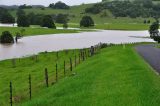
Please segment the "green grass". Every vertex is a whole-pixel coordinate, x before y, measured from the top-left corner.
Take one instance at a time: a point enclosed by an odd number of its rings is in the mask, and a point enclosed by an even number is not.
[[[72,7],[68,10],[58,9],[45,8],[45,10],[43,10],[39,8],[25,9],[25,11],[27,14],[31,12],[35,13],[36,14],[57,14],[61,13],[64,14],[68,14],[69,16],[69,27],[79,27],[79,24],[81,20],[84,15],[88,15],[92,17],[96,25],[94,28],[101,29],[118,30],[148,30],[149,24],[143,24],[144,20],[150,20],[151,22],[151,23],[155,21],[153,18],[140,18],[142,17],[137,18],[123,17],[119,17],[115,18],[109,10],[105,10],[98,14],[93,14],[85,13],[85,9],[94,5],[95,4],[81,4],[83,5],[71,6]],[[10,10],[10,13],[14,16],[16,17],[16,10]],[[108,14],[104,17],[102,17],[102,15],[105,12]],[[60,25],[58,24],[57,24],[58,26]],[[60,26],[62,26],[61,24]]]
[[[57,60],[56,54],[55,52],[47,53],[42,53],[38,55],[38,59],[37,63],[36,60],[31,57],[20,59],[16,59],[16,67],[13,67],[12,60],[8,60],[2,61],[0,63],[0,88],[1,86],[0,93],[0,106],[5,106],[9,105],[9,82],[12,81],[13,83],[13,96],[14,104],[20,103],[25,100],[28,100],[28,75],[31,74],[32,76],[32,80],[33,88],[32,86],[33,91],[32,91],[34,96],[36,94],[42,90],[46,87],[44,77],[44,69],[47,68],[48,68],[49,78],[49,83],[51,83],[55,82],[55,66],[57,62],[58,64],[58,76],[59,78],[63,77],[63,67],[64,59],[66,62],[66,74],[69,75],[70,75],[69,66],[69,59],[71,56],[73,60],[74,58],[74,52],[72,51],[68,51],[68,53],[63,51],[64,52],[59,52],[59,57]],[[75,50],[75,54],[77,54],[79,50]]]
[[[72,23],[79,24],[80,21],[84,15],[88,15],[92,17],[96,25],[97,24],[98,24],[100,29],[104,29],[106,28],[104,24],[110,23],[114,24],[118,24],[119,26],[119,28],[115,28],[118,29],[124,29],[120,27],[123,25],[124,24],[143,24],[144,20],[151,20],[151,23],[155,21],[153,18],[140,18],[142,17],[137,18],[121,17],[115,18],[109,10],[105,10],[100,13],[98,14],[91,14],[85,13],[85,9],[94,5],[95,4],[81,4],[83,5],[74,6],[70,6],[72,7],[68,10],[58,9],[45,8],[45,10],[43,10],[39,8],[25,9],[25,12],[28,13],[32,12],[38,14],[60,14],[58,13],[68,14],[69,16],[69,23]],[[10,13],[14,16],[16,16],[16,10],[10,10]],[[104,17],[102,17],[102,15],[104,12],[105,11],[107,12],[107,15]],[[142,29],[141,27],[140,29]]]
[[[80,27],[78,23],[69,23],[69,25],[68,23],[69,27],[77,28],[86,29],[95,29],[110,30],[148,30],[150,26],[150,24],[133,24],[135,23],[128,24],[130,23],[126,24],[112,23],[98,24],[97,23],[94,27],[90,27],[84,28],[85,27]],[[61,27],[64,25],[60,24],[56,24],[57,26]]]
[[[96,25],[95,28],[98,29],[104,29],[107,30],[105,29],[110,30],[148,30],[150,25],[148,24],[98,24],[100,25]]]
[[[28,28],[14,27],[0,27],[0,34],[4,31],[9,31],[15,36],[18,31],[20,33],[22,29],[25,29],[24,36],[38,35],[51,34],[67,33],[77,33],[80,31],[78,30],[68,30],[54,29],[49,29],[45,28],[47,29],[43,28]]]
[[[49,71],[50,84],[54,81],[55,77],[55,63],[58,62],[58,69],[62,77],[63,67],[63,59],[70,61],[68,59],[72,54],[73,56],[73,51],[70,51],[68,55],[61,51],[59,60],[56,60],[55,53],[47,53],[49,54],[41,53],[39,56],[39,60],[40,61],[36,62],[30,58],[21,59],[19,63],[17,60],[17,65],[14,69],[11,64],[11,60],[8,60],[0,62],[0,84],[3,88],[0,89],[0,101],[1,99],[0,106],[7,105],[7,100],[9,99],[9,95],[8,91],[9,81],[12,80],[14,88],[14,97],[19,98],[16,101],[16,105],[25,106],[49,106],[53,105],[58,106],[111,106],[159,106],[160,102],[160,77],[151,69],[149,65],[145,63],[143,59],[137,54],[132,46],[127,46],[124,50],[122,46],[117,46],[113,47],[109,47],[101,50],[101,52],[97,54],[93,57],[82,63],[75,68],[74,67],[75,76],[68,76],[59,80],[56,84],[49,87],[50,88],[45,88],[44,79],[44,68],[47,67]],[[28,74],[30,73],[32,74],[33,84],[33,99],[29,102],[27,92],[28,82]],[[18,102],[19,99],[22,102]]]

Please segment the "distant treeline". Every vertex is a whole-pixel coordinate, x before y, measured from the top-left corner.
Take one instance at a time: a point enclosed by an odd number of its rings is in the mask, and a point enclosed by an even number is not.
[[[87,13],[97,14],[102,12],[102,11],[106,9],[110,10],[115,17],[129,17],[133,18],[140,17],[146,18],[147,17],[154,17],[159,18],[160,16],[160,4],[156,3],[156,4],[151,0],[134,0],[128,1],[130,0],[125,1],[127,0],[117,1],[109,1],[105,0],[107,1],[105,2],[98,3],[89,8],[86,8],[85,11]]]
[[[42,8],[42,9],[46,7],[42,5],[28,5],[24,4],[22,5],[18,5],[20,6],[16,5],[9,6],[7,5],[0,5],[1,8],[10,9],[25,9],[38,8]],[[60,1],[57,1],[59,2],[49,4],[49,6],[47,7],[54,9],[68,9],[71,7],[66,4]]]

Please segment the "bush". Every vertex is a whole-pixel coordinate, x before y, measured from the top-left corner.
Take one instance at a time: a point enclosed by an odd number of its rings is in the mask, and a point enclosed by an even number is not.
[[[44,27],[52,28],[56,29],[56,27],[52,18],[50,15],[46,15],[45,17],[44,15],[41,26]]]
[[[23,15],[19,15],[17,21],[18,27],[29,27],[30,26],[29,19],[25,14],[21,14]]]
[[[67,23],[69,21],[68,16],[67,14],[58,14],[55,18],[56,23],[61,23],[59,24]]]
[[[64,23],[63,26],[64,29],[67,29],[68,28],[68,24],[66,23]]]
[[[81,18],[83,19],[80,21],[80,27],[87,27],[94,26],[94,22],[92,18],[89,16],[85,16]]]
[[[153,23],[152,22],[152,26],[151,24],[149,31],[151,35],[152,34],[160,31],[158,31],[159,27],[159,22],[157,21]]]
[[[5,43],[14,43],[14,39],[12,35],[9,31],[5,31],[1,33],[3,34],[0,36],[0,43],[4,44]]]
[[[158,41],[156,42],[160,43],[160,36],[153,36],[154,41]]]

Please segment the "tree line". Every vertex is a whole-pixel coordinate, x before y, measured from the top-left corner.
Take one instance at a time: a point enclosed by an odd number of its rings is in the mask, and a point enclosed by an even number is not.
[[[158,17],[159,19],[160,15],[160,4],[154,4],[152,0],[135,0],[131,1],[127,0],[123,1],[119,1],[115,0],[117,1],[109,1],[98,3],[89,8],[86,8],[85,11],[87,13],[97,14],[101,12],[106,9],[110,10],[115,17],[129,17],[133,18],[140,17],[146,18],[147,17]]]
[[[0,22],[3,23],[15,23],[15,19],[8,11],[8,10],[0,7]]]

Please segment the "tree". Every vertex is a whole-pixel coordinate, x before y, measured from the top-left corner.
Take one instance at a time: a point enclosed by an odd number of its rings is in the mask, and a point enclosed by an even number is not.
[[[68,28],[68,24],[66,23],[64,23],[63,26],[64,29],[67,29]]]
[[[159,21],[155,21],[157,22],[152,23],[152,25],[151,25],[149,30],[150,34],[157,32],[159,28]]]
[[[20,5],[19,8],[20,9],[29,9],[33,7],[29,5],[23,4],[24,5]]]
[[[12,35],[9,31],[5,31],[1,33],[3,34],[0,36],[0,43],[4,44],[7,43],[14,43],[14,39]]]
[[[14,18],[8,11],[8,10],[0,7],[0,22],[3,23],[15,23],[15,19]]]
[[[54,3],[50,3],[52,4],[49,4],[49,8],[54,8],[55,4],[54,6]]]
[[[94,23],[93,19],[89,16],[83,16],[81,21],[80,22],[80,27],[87,27],[94,26]]]
[[[158,28],[159,30],[159,21],[157,19],[157,21],[153,23],[150,27],[149,31],[150,33],[150,37],[159,43],[160,43],[160,36]]]
[[[30,26],[30,22],[28,17],[22,9],[18,9],[17,14],[16,12],[17,16],[17,21],[18,27],[29,27]]]
[[[4,23],[15,23],[15,18],[9,13],[7,12],[3,14],[1,18],[1,22]]]
[[[25,13],[22,9],[18,9],[16,13],[17,17],[21,15],[25,15]]]
[[[18,27],[29,27],[30,25],[28,17],[24,14],[20,15],[19,14],[17,21]]]
[[[68,20],[68,15],[66,14],[59,14],[57,15],[55,21],[56,19],[56,23],[59,23],[64,24],[62,23],[67,23],[69,19]]]
[[[60,1],[58,1],[58,2],[54,4],[55,3],[50,4],[49,7],[55,9],[69,9],[70,7],[64,3]]]
[[[50,15],[45,15],[43,18],[41,26],[44,27],[52,28],[56,29],[56,27],[52,18]]]

